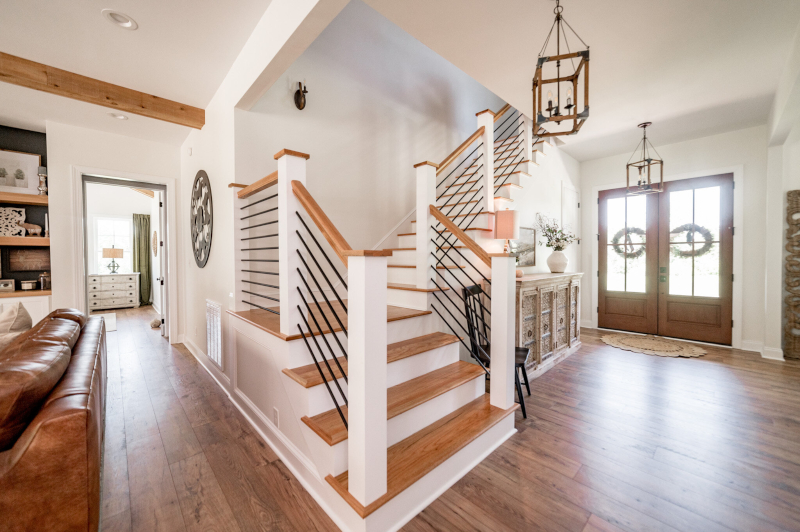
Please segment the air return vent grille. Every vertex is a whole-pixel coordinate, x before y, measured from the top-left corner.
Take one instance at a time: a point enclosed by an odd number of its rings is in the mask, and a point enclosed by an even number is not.
[[[206,299],[207,340],[207,357],[211,360],[222,369],[221,342],[221,309],[220,304]]]

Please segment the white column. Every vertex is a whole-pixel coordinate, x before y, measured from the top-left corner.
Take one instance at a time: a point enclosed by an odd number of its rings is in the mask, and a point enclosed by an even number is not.
[[[349,491],[362,505],[367,506],[387,492],[387,257],[392,252],[376,251],[348,251],[348,318],[348,443]]]
[[[430,268],[436,264],[431,252],[435,247],[431,241],[435,234],[431,227],[434,223],[434,219],[430,212],[430,205],[436,205],[436,172],[438,164],[426,161],[413,166],[416,170],[416,288],[433,288],[432,276],[434,271]]]
[[[763,264],[765,281],[764,331],[763,344],[761,352],[762,357],[783,360],[782,342],[784,320],[783,311],[783,298],[785,294],[783,283],[786,223],[786,189],[783,185],[784,168],[783,164],[784,146],[768,147],[766,199],[766,213],[764,239],[765,243],[765,255]],[[735,272],[735,282],[743,282],[744,276],[741,272]],[[735,232],[747,230],[743,227],[735,227]],[[742,328],[742,319],[734,325]]]
[[[482,179],[484,198],[482,206],[486,212],[494,212],[494,113],[488,109],[477,114],[477,128],[484,127],[484,132],[481,139],[483,146],[480,152],[483,156],[479,164],[483,164],[482,172],[484,177]]]
[[[514,340],[515,326],[514,312],[515,308],[515,259],[507,254],[490,254],[492,259],[491,294],[491,377],[490,402],[493,406],[503,409],[511,408],[514,404],[514,384],[515,344]]]
[[[249,232],[241,231],[247,225],[240,219],[248,214],[244,211],[240,210],[240,207],[246,204],[245,201],[238,198],[239,187],[231,187],[231,197],[234,234],[233,243],[233,263],[235,275],[233,290],[233,301],[230,301],[230,307],[236,311],[247,310],[254,308],[242,302],[242,300],[249,300],[250,296],[242,292],[246,284],[241,281],[246,280],[250,280],[250,273],[241,272],[245,265],[250,263],[242,262],[242,259],[246,259],[250,258],[250,252],[242,251],[250,241],[242,241],[241,239],[250,236]]]
[[[530,161],[524,165],[524,169],[528,174],[532,174],[534,165],[533,163],[532,136],[532,120],[520,113],[519,117],[518,130],[522,144],[524,160]]]
[[[278,226],[280,306],[280,331],[284,334],[294,334],[298,332],[297,325],[302,323],[301,313],[297,307],[303,305],[297,290],[298,286],[305,294],[305,288],[297,269],[304,270],[296,250],[303,247],[295,231],[302,230],[302,225],[295,213],[306,214],[292,190],[291,181],[298,181],[305,185],[306,181],[306,160],[310,157],[306,154],[284,150],[274,156],[278,163]],[[304,216],[309,224],[308,217]]]

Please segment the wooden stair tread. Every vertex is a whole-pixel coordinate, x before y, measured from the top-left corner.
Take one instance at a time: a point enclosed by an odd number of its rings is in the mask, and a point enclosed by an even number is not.
[[[357,502],[348,491],[348,471],[336,477],[329,475],[325,479],[363,519],[367,516],[410,487],[419,480],[516,410],[520,405],[516,405],[505,411],[490,404],[489,394],[485,394],[418,432],[390,447],[387,452],[387,493],[366,507]]]
[[[484,374],[483,370],[480,366],[461,361],[454,363],[387,389],[387,419],[391,419],[405,412]],[[330,446],[336,445],[348,438],[348,432],[335,408],[312,417],[304,416],[301,420]],[[344,405],[341,411],[347,419],[347,409]]]
[[[446,217],[450,219],[455,219],[461,217],[465,217],[479,215],[495,216],[495,212],[483,211],[478,213],[464,214],[455,215],[451,216]],[[474,203],[479,200],[474,200],[467,203]],[[461,203],[457,204],[452,204],[449,206],[461,205]],[[412,220],[412,223],[416,223],[416,220]],[[412,234],[416,234],[414,233],[409,233],[405,235]],[[397,236],[402,236],[401,234]]]
[[[506,137],[502,139],[494,140],[494,144],[502,143],[510,141],[513,141],[520,137],[519,133],[517,135]]]
[[[414,248],[388,248],[385,250],[390,251],[416,251],[416,250],[415,246]],[[463,249],[466,247],[464,246],[453,246],[457,249]],[[452,246],[447,246],[450,247],[454,247]]]
[[[506,183],[502,185],[495,186],[495,190],[496,190],[503,187],[511,187],[515,188],[522,189],[523,187],[514,183]]]
[[[458,337],[440,332],[430,334],[387,345],[387,362],[391,363],[440,347],[460,341]],[[284,368],[284,373],[305,388],[309,388],[323,384],[323,379],[314,363],[296,368]],[[333,361],[329,361],[333,374],[337,379],[343,377],[337,366]],[[324,363],[320,364],[327,381],[331,381],[331,374]],[[347,359],[339,356],[338,361],[344,371],[347,372]]]
[[[407,291],[426,292],[446,291],[450,289],[448,288],[441,289],[437,288],[417,288],[415,284],[393,283],[387,283],[387,287],[390,289],[394,289]]]
[[[454,265],[446,266],[439,265],[435,268],[440,269],[465,269],[467,266],[458,266]],[[397,268],[416,269],[416,265],[387,265],[388,268]]]
[[[531,177],[531,174],[522,170],[517,170],[509,173],[502,173],[499,175],[495,177],[495,181],[498,179],[510,176],[516,174],[522,174],[528,177]]]

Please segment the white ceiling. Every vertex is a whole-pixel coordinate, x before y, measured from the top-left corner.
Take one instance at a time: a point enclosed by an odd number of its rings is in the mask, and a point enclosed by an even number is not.
[[[800,0],[562,0],[565,18],[591,48],[591,116],[578,135],[566,138],[565,152],[582,161],[634,150],[642,132],[635,125],[646,120],[654,123],[648,134],[656,146],[765,123],[768,112],[800,18]],[[531,83],[537,56],[552,23],[555,2],[551,0],[365,0],[368,4],[528,116],[532,116]]]
[[[269,0],[239,0],[232,2],[213,0],[102,0],[61,1],[45,0],[3,0],[0,4],[0,51],[122,86],[201,108],[207,105],[269,4]],[[46,120],[68,123],[171,143],[180,143],[188,133],[188,128],[133,116],[127,121],[117,121],[107,116],[105,109],[31,90],[0,83],[0,124],[42,131]],[[100,14],[104,8],[116,9],[134,18],[140,27],[135,31],[127,31],[112,24]]]

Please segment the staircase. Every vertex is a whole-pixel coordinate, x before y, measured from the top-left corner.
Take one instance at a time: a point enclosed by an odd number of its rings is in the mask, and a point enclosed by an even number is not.
[[[514,258],[497,252],[493,237],[495,208],[513,206],[514,196],[544,154],[544,144],[530,134],[530,122],[506,106],[501,113],[478,112],[478,130],[440,164],[425,162],[417,165],[417,215],[408,232],[399,233],[397,249],[353,251],[304,186],[308,155],[283,149],[276,157],[279,171],[245,188],[234,190],[237,238],[248,246],[237,246],[236,288],[242,299],[230,313],[229,345],[238,376],[244,363],[274,368],[281,376],[269,381],[269,390],[232,386],[242,399],[243,411],[257,420],[288,466],[343,530],[396,531],[514,433],[513,355],[514,339]],[[489,370],[466,355],[469,345],[462,318],[461,288],[479,283],[486,288],[485,309],[491,313],[492,372],[491,393],[486,393]],[[251,383],[246,370],[237,379]]]

